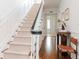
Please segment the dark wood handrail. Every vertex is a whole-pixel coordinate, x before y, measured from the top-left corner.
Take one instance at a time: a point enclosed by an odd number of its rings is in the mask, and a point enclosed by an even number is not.
[[[34,29],[37,19],[39,15],[42,4],[41,2],[41,4],[38,11],[33,24],[31,28],[31,33],[34,34],[42,34],[42,31],[38,30],[40,31],[34,31]]]
[[[35,26],[39,13],[42,5],[42,2],[41,4],[38,11],[33,24],[31,29],[33,30]]]
[[[36,31],[32,30],[31,33],[34,34],[42,34],[42,31]]]

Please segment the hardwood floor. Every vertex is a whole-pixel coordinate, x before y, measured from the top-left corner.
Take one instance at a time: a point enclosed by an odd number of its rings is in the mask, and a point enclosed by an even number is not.
[[[45,38],[42,43],[41,48],[39,54],[40,52],[39,57],[40,55],[40,59],[57,59],[56,46],[56,41],[55,37],[51,37],[51,43],[52,49],[51,47],[50,52],[49,54],[47,50],[48,48],[46,50],[46,45],[47,47],[46,43],[47,39]]]
[[[43,59],[56,59],[56,53],[52,52],[52,53],[48,55],[47,53],[44,53]]]

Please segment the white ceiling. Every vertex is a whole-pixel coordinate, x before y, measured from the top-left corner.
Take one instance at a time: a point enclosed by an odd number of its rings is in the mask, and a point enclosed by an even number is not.
[[[50,8],[57,8],[60,2],[60,0],[44,0],[45,2],[45,6],[44,7],[45,9]]]

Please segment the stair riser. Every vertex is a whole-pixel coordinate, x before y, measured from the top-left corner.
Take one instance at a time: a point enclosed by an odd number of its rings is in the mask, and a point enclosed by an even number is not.
[[[30,59],[30,57],[25,55],[21,55],[8,53],[6,53],[5,52],[4,57],[3,59]]]
[[[20,24],[31,24],[32,25],[34,21],[25,21]]]
[[[23,37],[32,36],[31,32],[27,32],[29,31],[25,32],[21,31],[23,32],[16,32],[18,33],[14,36],[19,37]]]
[[[26,49],[30,50],[31,49],[31,45],[15,45],[11,44],[9,48],[9,50],[13,50],[20,51],[25,51]]]
[[[18,31],[17,34],[31,34],[31,31]]]
[[[26,21],[21,24],[31,24],[32,25],[34,21]]]
[[[33,37],[30,35],[17,35],[14,37]]]
[[[33,36],[29,34],[23,35],[17,34],[19,35],[14,36],[17,37],[31,37]]]
[[[18,38],[14,39],[15,42],[24,43],[31,43],[31,38],[29,37],[25,38]]]
[[[31,28],[29,26],[28,28],[24,27],[23,28],[19,28],[18,31],[31,31]]]
[[[32,25],[25,25],[27,26],[23,25],[20,25],[19,28],[27,28],[27,29],[32,27]]]
[[[31,24],[27,23],[29,24],[23,24],[19,26],[26,27],[31,27],[33,25]]]

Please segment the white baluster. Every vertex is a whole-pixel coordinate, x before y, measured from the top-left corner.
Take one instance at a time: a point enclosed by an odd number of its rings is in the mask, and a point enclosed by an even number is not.
[[[39,59],[39,35],[37,35],[36,46],[36,59]]]

